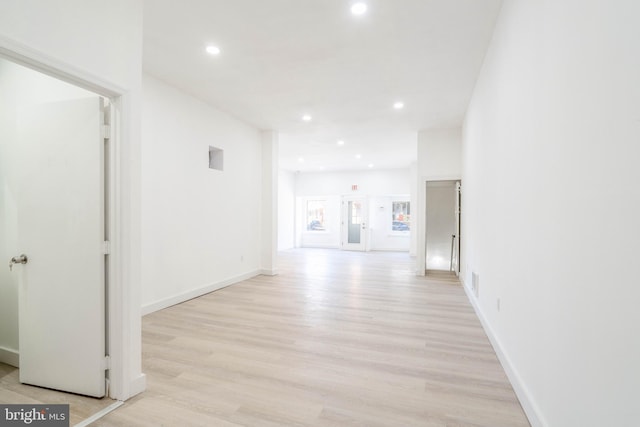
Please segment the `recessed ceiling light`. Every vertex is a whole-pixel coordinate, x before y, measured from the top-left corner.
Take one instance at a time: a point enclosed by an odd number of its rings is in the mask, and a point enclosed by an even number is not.
[[[338,146],[342,146],[346,143],[342,140],[338,140],[337,143]]]
[[[405,105],[401,102],[395,102],[393,105],[394,109],[402,109],[404,106]]]
[[[352,14],[357,15],[363,15],[367,10],[367,6],[366,4],[362,2],[357,2],[359,3],[356,3],[351,6],[351,10]]]
[[[299,157],[298,160],[298,162],[302,163],[304,162],[304,158],[303,157]]]
[[[324,166],[320,166],[319,169],[319,170],[324,171],[325,169],[325,167]]]
[[[216,55],[220,54],[221,51],[219,47],[211,45],[206,47],[206,52],[212,55]]]
[[[358,154],[354,157],[359,160],[362,158],[361,154]]]
[[[371,163],[369,164],[368,165],[369,168],[373,168],[375,166]]]
[[[311,121],[312,117],[309,115],[304,115],[302,118],[303,121],[307,121],[305,122]]]

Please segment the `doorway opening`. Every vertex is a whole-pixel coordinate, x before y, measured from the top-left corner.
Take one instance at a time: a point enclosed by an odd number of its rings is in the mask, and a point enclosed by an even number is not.
[[[457,180],[449,180],[445,181],[427,181],[425,191],[426,208],[425,271],[427,275],[437,275],[442,276],[453,275],[457,276],[460,271],[461,213],[461,182]]]
[[[101,95],[0,57],[0,167],[0,257],[6,264],[0,271],[0,374],[3,380],[0,387],[10,389],[19,401],[4,403],[23,403],[27,400],[45,403],[72,400],[55,396],[63,392],[93,396],[85,399],[75,396],[74,402],[84,401],[86,407],[70,409],[73,425],[88,413],[96,412],[112,404],[112,399],[99,399],[108,394],[108,284],[110,241],[110,171],[113,165],[110,139],[111,107],[109,100]],[[6,261],[19,260],[7,267]]]

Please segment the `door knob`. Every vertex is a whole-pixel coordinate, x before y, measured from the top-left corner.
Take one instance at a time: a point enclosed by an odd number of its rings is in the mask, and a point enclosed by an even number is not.
[[[21,254],[21,255],[13,257],[10,261],[9,263],[10,271],[12,271],[12,268],[14,264],[25,264],[28,262],[28,258],[25,254]]]

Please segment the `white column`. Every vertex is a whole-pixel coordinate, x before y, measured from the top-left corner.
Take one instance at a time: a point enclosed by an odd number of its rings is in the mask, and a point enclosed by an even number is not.
[[[417,250],[417,234],[415,226],[412,224],[415,224],[417,216],[416,215],[418,203],[418,167],[417,162],[412,162],[410,166],[410,175],[411,183],[410,187],[411,213],[412,222],[410,234],[410,256],[415,258]]]
[[[416,210],[412,205],[412,222],[411,227],[415,232],[417,244],[416,251],[416,275],[425,276],[426,260],[426,181],[455,180],[461,179],[461,128],[453,129],[441,129],[423,130],[418,133],[417,164],[417,189]]]
[[[262,192],[261,215],[262,219],[261,228],[261,273],[267,275],[277,275],[277,269],[278,209],[278,174],[279,170],[278,161],[278,133],[274,131],[264,131],[261,133],[262,143]]]

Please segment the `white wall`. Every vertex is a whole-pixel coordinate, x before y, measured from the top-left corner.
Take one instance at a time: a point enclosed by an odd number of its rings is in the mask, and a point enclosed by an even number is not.
[[[461,159],[461,128],[454,128],[450,129],[431,129],[418,132],[418,177],[424,181],[429,180],[456,179],[460,177],[462,172]]]
[[[413,216],[416,236],[416,275],[425,275],[426,261],[426,181],[460,180],[462,168],[461,155],[462,134],[460,128],[454,129],[435,129],[423,130],[418,133],[417,174],[417,201]],[[465,238],[463,228],[461,239]],[[463,181],[462,185],[463,189],[465,185]]]
[[[141,360],[139,282],[140,241],[139,236],[139,172],[139,110],[142,61],[142,0],[116,0],[102,3],[73,0],[50,1],[46,0],[3,0],[0,4],[0,52],[11,55],[19,54],[23,58],[45,67],[123,95],[118,108],[121,120],[119,139],[121,145],[119,156],[121,186],[119,196],[120,233],[114,247],[122,261],[117,293],[113,298],[119,308],[116,322],[122,339],[112,343],[112,396],[125,399],[143,390],[145,386],[144,377],[141,373]]]
[[[22,44],[25,48],[44,53],[53,60],[62,62],[74,68],[118,85],[124,89],[133,91],[138,90],[141,78],[142,48],[142,0],[114,0],[105,5],[95,1],[69,0],[61,0],[54,2],[46,0],[3,0],[0,4],[0,37],[5,38],[5,42],[16,42]]]
[[[148,75],[143,77],[142,143],[143,147],[142,213],[145,220],[142,226],[142,247],[144,255],[142,262],[142,294],[143,312],[150,312],[258,274],[260,266],[261,212],[261,135],[259,131]],[[208,169],[208,150],[210,145],[224,150],[224,171]]]
[[[369,242],[368,250],[387,250],[410,251],[410,233],[394,233],[386,226],[391,224],[391,204],[393,200],[410,200],[411,184],[411,169],[406,169],[378,170],[346,172],[334,172],[300,173],[296,175],[296,188],[299,233],[299,246],[306,247],[340,248],[341,239],[341,204],[342,196],[364,197],[369,199],[369,226],[367,230]],[[327,218],[326,231],[317,231],[309,232],[304,229],[306,222],[304,216],[305,200],[322,199],[327,200]],[[352,191],[352,185],[358,185],[358,191]],[[385,214],[389,221],[384,221]]]
[[[297,177],[297,196],[318,195],[373,195],[410,194],[410,169],[375,170],[371,171],[299,173]],[[358,185],[358,191],[352,191],[352,184]]]
[[[393,212],[392,205],[394,201],[411,201],[409,193],[404,195],[386,196],[373,196],[369,198],[369,250],[392,251],[410,251],[410,231],[392,231]]]
[[[30,69],[0,58],[0,129],[0,259],[9,259],[25,250],[19,246],[19,219],[15,204],[15,166],[11,162],[16,142],[16,123],[22,109],[47,103],[95,96],[89,92]],[[7,268],[0,268],[0,362],[7,363],[16,366],[19,348],[18,335],[18,274],[21,269],[14,269],[13,273]]]
[[[470,286],[472,271],[480,274],[479,298],[473,299],[534,426],[636,426],[640,417],[638,394],[640,387],[640,341],[638,337],[640,289],[634,270],[640,256],[637,240],[640,235],[640,168],[640,108],[639,1],[534,1],[512,0],[505,1],[464,125],[463,168],[463,276],[466,286]]]
[[[295,177],[294,173],[280,169],[279,173],[278,196],[278,250],[283,250],[290,249],[295,247]]]

